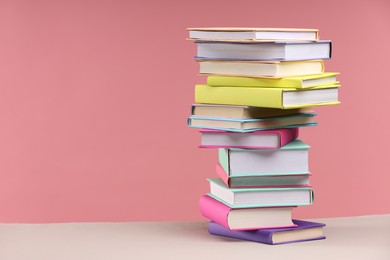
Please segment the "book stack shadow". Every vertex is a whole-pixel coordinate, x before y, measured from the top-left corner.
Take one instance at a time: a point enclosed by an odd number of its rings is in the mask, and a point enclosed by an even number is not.
[[[202,148],[213,148],[219,150],[215,170],[217,178],[209,178],[210,192],[201,197],[199,204],[202,215],[209,220],[208,229],[209,233],[214,235],[269,244],[280,244],[324,239],[324,223],[293,219],[292,214],[295,207],[312,205],[314,199],[313,190],[310,184],[309,155],[309,146],[299,138],[299,128],[316,126],[315,118],[316,114],[313,110],[314,106],[338,104],[338,89],[340,85],[336,78],[339,72],[324,72],[324,59],[331,59],[332,43],[328,40],[319,40],[319,33],[318,29],[264,28],[189,28],[189,38],[197,44],[197,54],[194,59],[200,64],[200,75],[207,76],[207,84],[199,84],[195,86],[195,102],[192,106],[192,113],[188,120],[188,126],[199,129]]]

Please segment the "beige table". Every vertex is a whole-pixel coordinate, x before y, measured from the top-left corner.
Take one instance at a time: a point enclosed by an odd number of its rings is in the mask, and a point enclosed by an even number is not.
[[[347,218],[324,219],[318,220],[327,224],[326,230],[327,240],[273,246],[213,236],[208,234],[206,222],[178,223],[170,222],[154,223],[82,223],[60,224],[0,224],[0,260],[6,260],[22,259],[27,260],[79,260],[156,259],[209,259],[224,260],[233,259],[237,260],[246,259],[284,259],[288,260],[297,259],[306,259],[315,260],[319,259],[368,260],[390,260],[390,215]]]

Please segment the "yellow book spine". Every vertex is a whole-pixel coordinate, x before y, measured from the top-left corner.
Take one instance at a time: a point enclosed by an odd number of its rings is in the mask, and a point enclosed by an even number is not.
[[[195,102],[198,103],[215,104],[238,105],[261,107],[276,108],[283,108],[282,101],[282,96],[283,90],[276,88],[260,88],[242,87],[238,88],[232,87],[214,87],[200,84],[195,86]]]

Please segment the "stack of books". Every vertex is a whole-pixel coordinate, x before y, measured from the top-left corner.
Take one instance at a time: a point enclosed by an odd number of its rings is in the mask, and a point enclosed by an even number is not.
[[[271,244],[277,244],[322,239],[325,238],[323,231],[325,224],[293,219],[292,212],[295,207],[313,204],[313,191],[309,181],[308,151],[310,147],[298,138],[300,127],[316,126],[314,119],[316,115],[311,108],[316,106],[338,104],[338,89],[340,85],[336,78],[339,73],[333,72],[324,72],[324,59],[330,59],[332,49],[331,40],[319,40],[319,31],[315,29],[257,28],[189,28],[189,38],[197,44],[197,54],[195,59],[200,65],[200,74],[207,76],[207,84],[195,85],[195,102],[192,106],[192,114],[188,119],[188,126],[200,129],[202,148],[218,148],[218,162],[216,166],[216,173],[220,178],[209,178],[210,193],[201,197],[199,206],[202,214],[209,220],[209,233],[216,235]]]

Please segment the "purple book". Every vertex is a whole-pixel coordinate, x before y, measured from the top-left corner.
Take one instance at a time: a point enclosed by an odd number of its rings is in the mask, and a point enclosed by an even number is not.
[[[208,230],[210,234],[227,237],[239,239],[274,245],[275,244],[281,244],[299,242],[314,240],[325,239],[323,228],[325,224],[307,221],[299,220],[292,220],[298,227],[288,228],[277,228],[256,230],[246,231],[232,231],[216,223],[211,221],[208,226]]]

